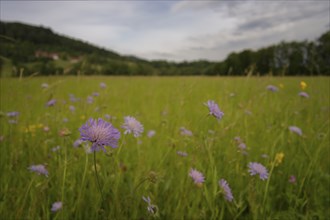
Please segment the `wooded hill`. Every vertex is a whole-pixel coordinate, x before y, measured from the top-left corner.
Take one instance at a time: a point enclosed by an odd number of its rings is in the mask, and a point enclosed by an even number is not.
[[[0,22],[0,66],[1,76],[18,76],[22,71],[25,76],[33,74],[46,75],[74,75],[78,74],[83,75],[222,75],[226,76],[253,75],[330,75],[330,31],[326,32],[315,41],[291,42],[284,42],[254,51],[249,49],[238,52],[229,54],[225,60],[217,62],[212,62],[204,60],[189,62],[181,62],[179,63],[162,60],[156,61],[149,61],[132,56],[125,56],[109,50],[95,46],[89,43],[76,39],[54,33],[51,29],[44,27],[40,27],[19,23]]]

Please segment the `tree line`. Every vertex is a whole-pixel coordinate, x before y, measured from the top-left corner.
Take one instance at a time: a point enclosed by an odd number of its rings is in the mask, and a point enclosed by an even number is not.
[[[124,56],[105,49],[97,47],[91,44],[54,33],[51,29],[43,27],[38,27],[20,23],[0,22],[0,66],[1,74],[6,71],[10,71],[9,75],[16,76],[23,70],[25,75],[29,75],[37,73],[40,75],[74,75],[78,74],[85,75],[219,75],[224,76],[261,75],[287,76],[302,75],[330,75],[330,31],[327,31],[314,41],[290,42],[283,42],[256,50],[246,49],[240,52],[234,52],[228,55],[225,60],[217,62],[212,62],[204,60],[189,62],[170,62],[165,60],[149,61],[132,56]],[[52,56],[56,53],[56,59]]]

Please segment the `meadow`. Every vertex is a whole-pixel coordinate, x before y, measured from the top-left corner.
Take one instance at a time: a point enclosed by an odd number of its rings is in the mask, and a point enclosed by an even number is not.
[[[1,78],[0,179],[0,220],[27,219],[39,220],[54,219],[250,219],[330,219],[330,141],[330,77],[239,77],[235,78],[225,77],[78,77]],[[117,148],[105,147],[106,151],[90,152],[91,141],[79,142],[81,135],[79,129],[91,118],[105,120],[121,132]],[[140,136],[135,137],[132,133],[124,134],[123,124],[125,116],[132,116],[143,125],[144,130]],[[208,100],[213,100],[224,114],[221,118],[214,117],[206,104]],[[256,170],[251,170],[251,163],[258,163]]]

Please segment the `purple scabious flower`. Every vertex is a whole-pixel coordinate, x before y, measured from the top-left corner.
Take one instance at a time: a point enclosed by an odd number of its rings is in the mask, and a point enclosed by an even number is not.
[[[56,103],[56,99],[52,99],[48,101],[46,105],[49,107],[54,106]]]
[[[108,120],[112,119],[110,118],[112,117],[108,114],[105,114],[104,117]]]
[[[92,143],[91,150],[94,151],[99,151],[101,148],[105,153],[106,151],[104,147],[105,146],[110,146],[113,148],[117,148],[118,146],[118,141],[120,137],[120,133],[117,129],[112,126],[112,124],[105,121],[100,118],[97,121],[91,118],[82,126],[81,126],[79,130],[81,134],[81,140],[84,141],[89,141]]]
[[[207,103],[204,104],[209,108],[210,113],[209,111],[209,114],[212,115],[218,119],[218,120],[223,119],[221,118],[225,115],[224,114],[219,108],[217,104],[212,100],[208,100]]]
[[[157,210],[156,206],[152,204],[151,203],[150,197],[148,196],[149,197],[145,197],[143,196],[142,198],[148,205],[147,209],[149,213],[150,212],[151,214],[155,214],[155,213]]]
[[[296,135],[302,136],[302,131],[299,127],[295,126],[289,126],[289,130],[292,132],[298,134]]]
[[[241,143],[242,141],[242,139],[238,136],[237,135],[234,139],[237,143]]]
[[[296,182],[296,177],[293,175],[290,176],[288,181],[293,184],[297,183]]]
[[[268,90],[272,92],[277,92],[279,90],[278,87],[277,87],[273,85],[269,85],[265,88]]]
[[[69,94],[69,98],[71,102],[76,102],[77,100],[77,99],[74,94]]]
[[[309,98],[309,95],[305,92],[300,92],[297,94],[301,97],[305,98]]]
[[[93,92],[92,95],[93,96],[97,97],[98,95],[99,97],[99,93],[97,92]]]
[[[241,150],[246,150],[246,144],[242,142],[240,143],[239,143],[237,147]]]
[[[256,162],[251,162],[248,164],[249,170],[249,172],[251,176],[257,175],[258,174],[261,180],[264,180],[268,178],[268,172],[266,168],[261,164]]]
[[[189,155],[185,152],[181,151],[177,151],[177,153],[178,155],[183,157],[187,157]]]
[[[60,150],[61,147],[59,145],[51,149],[54,153],[55,152],[59,150]]]
[[[73,147],[77,148],[78,147],[84,142],[83,140],[79,139],[78,139],[73,143]]]
[[[227,201],[232,202],[234,198],[232,194],[231,190],[226,180],[224,179],[220,179],[219,184],[219,185],[221,188],[225,198]]]
[[[125,130],[124,134],[128,134],[133,133],[134,135],[134,137],[138,137],[141,136],[141,135],[144,130],[144,128],[142,124],[133,117],[129,116],[126,116],[124,119],[125,121],[123,125],[122,126]]]
[[[44,126],[43,129],[46,133],[47,132],[51,129],[47,126]]]
[[[52,204],[52,206],[51,211],[54,212],[58,211],[58,210],[62,209],[62,205],[63,205],[61,201],[59,201]]]
[[[193,180],[195,184],[200,185],[205,181],[205,179],[202,173],[198,171],[195,169],[191,168],[191,171],[190,169],[189,175]]]
[[[157,133],[153,130],[149,130],[147,135],[150,139],[152,137]]]
[[[48,172],[44,165],[32,165],[28,168],[31,172],[35,172],[39,175],[41,175],[41,174],[46,176],[47,178],[48,176]]]
[[[107,87],[105,83],[103,82],[102,82],[99,84],[102,89],[105,89]]]
[[[9,112],[7,113],[7,117],[18,117],[20,113],[16,111],[12,111],[14,112]]]
[[[94,98],[92,96],[88,96],[87,98],[87,102],[88,104],[92,104],[94,102]]]
[[[189,130],[184,127],[180,127],[180,134],[183,136],[193,136],[193,135],[192,131]]]
[[[73,112],[75,111],[75,107],[72,105],[70,105],[69,108],[70,111]]]

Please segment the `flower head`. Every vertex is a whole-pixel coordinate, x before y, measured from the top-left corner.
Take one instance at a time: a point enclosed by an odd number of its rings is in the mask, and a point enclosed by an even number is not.
[[[94,102],[94,98],[92,96],[88,96],[87,98],[87,102],[88,104],[92,104]]]
[[[73,147],[77,148],[78,147],[84,142],[83,140],[79,139],[78,139],[73,143]]]
[[[51,150],[54,152],[58,151],[58,149],[59,151],[61,147],[59,145],[57,146],[52,148]]]
[[[301,89],[304,90],[305,90],[307,86],[306,82],[302,81],[301,80],[300,85]]]
[[[106,88],[106,84],[103,82],[102,82],[99,84],[102,89],[105,89]]]
[[[246,144],[242,142],[240,143],[239,143],[237,147],[241,150],[244,151],[242,150],[246,150]]]
[[[210,113],[209,111],[209,114],[214,116],[215,117],[219,120],[222,119],[223,115],[224,117],[224,113],[220,110],[218,105],[212,100],[208,100],[207,103],[204,104],[209,108]]]
[[[44,165],[32,165],[28,168],[31,172],[35,172],[39,175],[41,175],[41,174],[46,176],[47,178],[48,176],[48,172]]]
[[[238,136],[237,135],[234,139],[234,142],[235,140],[238,144],[242,142],[242,139]]]
[[[189,155],[185,152],[181,151],[177,151],[177,153],[178,155],[183,157],[187,157]]]
[[[293,175],[290,176],[288,181],[293,184],[297,183],[296,182],[296,177]]]
[[[42,129],[45,131],[43,132],[48,132],[50,130],[48,126],[46,124]]]
[[[284,157],[284,153],[282,151],[281,153],[277,153],[275,156],[275,166],[277,166],[282,163]]]
[[[142,124],[133,117],[129,116],[126,116],[124,119],[125,121],[123,125],[122,126],[125,130],[124,134],[128,134],[133,133],[134,135],[134,137],[138,137],[141,136],[141,135],[144,130],[144,128]]]
[[[7,115],[9,117],[15,117],[19,116],[20,113],[16,111],[12,111],[14,112],[8,112]]]
[[[59,132],[59,136],[63,137],[66,136],[70,136],[71,135],[71,131],[67,128],[63,127],[65,128],[62,128]]]
[[[105,120],[110,120],[112,118],[109,114],[105,114],[104,117],[107,119]]]
[[[235,143],[236,142],[238,149],[243,155],[247,155],[249,153],[245,150],[247,150],[247,146],[246,145],[243,141],[239,136],[236,136],[234,139]]]
[[[292,132],[298,134],[296,135],[302,136],[302,131],[299,127],[295,126],[289,126],[289,130]]]
[[[54,212],[58,211],[58,210],[62,209],[62,203],[63,202],[59,201],[52,204],[52,206],[51,211]]]
[[[220,179],[219,184],[219,185],[221,188],[225,198],[227,201],[232,202],[232,201],[234,198],[232,194],[231,190],[226,180],[224,179]]]
[[[250,162],[248,165],[249,169],[249,172],[251,176],[253,176],[259,174],[260,179],[263,180],[267,179],[268,177],[268,172],[267,170],[262,164],[254,162]]]
[[[105,121],[100,118],[97,120],[95,120],[91,118],[82,126],[81,126],[79,130],[81,134],[81,140],[86,141],[90,141],[92,144],[91,150],[93,151],[97,151],[101,149],[105,152],[106,151],[104,147],[105,146],[110,146],[113,148],[117,148],[118,146],[118,141],[120,137],[120,133],[117,129],[112,126],[112,124]]]
[[[195,184],[200,185],[205,181],[205,178],[202,173],[198,171],[195,169],[191,168],[190,173],[189,171],[189,175],[193,180]]]
[[[181,127],[180,130],[180,134],[183,136],[193,136],[193,135],[192,131],[189,130],[184,127]]]
[[[50,86],[46,83],[42,83],[41,86],[43,89],[46,89]]]
[[[157,207],[155,205],[151,204],[151,201],[149,195],[148,197],[144,197],[143,195],[142,199],[148,204],[147,208],[148,212],[152,213],[150,214],[155,214],[156,210],[157,212]]]
[[[72,105],[70,105],[69,108],[70,111],[73,112],[75,111],[75,107]]]
[[[278,87],[277,87],[273,85],[269,85],[265,88],[268,88],[266,89],[272,92],[277,92],[279,90]]]
[[[56,99],[52,99],[47,102],[46,106],[50,107],[55,105],[56,103]]]
[[[149,130],[147,135],[150,139],[152,137],[157,133],[153,130]]]
[[[74,94],[69,94],[69,98],[71,102],[76,102],[78,100],[75,96]]]
[[[297,94],[301,97],[305,98],[309,98],[309,95],[305,92],[300,92]]]

